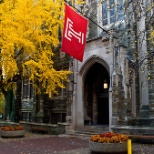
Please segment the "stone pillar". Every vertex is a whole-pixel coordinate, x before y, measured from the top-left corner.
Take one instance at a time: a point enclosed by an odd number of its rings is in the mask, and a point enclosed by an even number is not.
[[[136,86],[135,79],[135,74],[133,74],[133,76],[131,86],[131,92],[132,104],[131,113],[133,118],[136,118],[136,91],[135,84]]]
[[[76,84],[77,82],[76,87],[76,118],[77,122],[76,120],[77,127],[82,129],[84,126],[84,108],[83,93],[83,87],[80,85],[84,84],[81,82],[83,82],[80,74],[77,73],[77,78],[76,82],[77,80]]]
[[[32,90],[33,90],[32,94],[33,106],[32,111],[33,109],[32,116],[32,122],[35,122],[36,118],[36,96],[35,91],[33,86]]]
[[[112,88],[113,84],[112,81],[112,71],[111,71],[113,66],[111,64],[110,66],[110,81],[109,94],[109,131],[113,131],[111,130],[112,124],[112,116],[113,118],[112,113],[112,107],[113,103],[111,102],[113,102],[112,97]]]
[[[146,35],[146,31],[145,33],[146,28],[145,19],[146,21],[145,10],[146,2],[145,0],[142,7],[141,5],[141,17],[139,21],[138,22],[138,32],[139,40],[143,40],[141,41],[142,42],[138,41],[139,57],[140,60],[144,59],[147,55],[147,50]],[[141,98],[140,102],[141,100],[141,109],[144,106],[149,106],[149,94],[148,77],[148,70],[147,59],[145,59],[143,63],[140,64],[140,86]]]
[[[37,122],[42,123],[43,123],[44,114],[43,105],[43,99],[41,95],[40,97],[40,102],[38,102],[40,106],[39,111],[36,116],[36,118]]]
[[[67,90],[67,102],[66,106],[67,105],[66,110],[67,114],[66,112],[66,122],[67,124],[66,129],[66,133],[71,133],[73,130],[72,115],[72,107],[73,99],[74,83],[74,73],[72,74],[70,74],[69,77],[70,82],[68,83]],[[74,69],[73,58],[70,58],[69,63],[69,70],[73,72]]]
[[[75,85],[72,87],[74,87],[73,92],[73,98],[72,102],[73,100],[72,105],[72,127],[74,131],[78,126],[77,121],[78,116],[77,113],[77,104],[78,106],[77,101],[77,84],[73,84]],[[74,59],[74,70],[73,68],[74,72],[74,83],[77,83],[77,60]]]
[[[32,121],[35,122],[36,114],[36,101],[33,101],[33,108],[32,117]]]
[[[66,122],[67,124],[66,129],[66,133],[71,133],[73,128],[72,127],[72,103],[73,99],[72,101],[73,89],[72,88],[74,83],[73,82],[69,82],[68,85],[67,97],[66,108]]]
[[[109,131],[111,131],[112,121],[112,88],[109,88]]]

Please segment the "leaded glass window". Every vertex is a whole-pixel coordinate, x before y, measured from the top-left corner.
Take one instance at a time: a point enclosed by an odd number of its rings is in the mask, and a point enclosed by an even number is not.
[[[115,12],[115,0],[110,0],[110,4],[109,2],[110,6],[110,23],[114,23],[116,19],[115,14],[116,10]]]
[[[117,21],[120,21],[124,19],[124,7],[123,0],[117,0],[117,15],[118,13],[117,17]]]
[[[102,13],[103,19],[103,25],[107,25],[108,23],[108,17],[107,13],[108,15],[107,6],[107,2],[104,2],[103,7]]]
[[[103,26],[115,23],[115,22],[120,21],[124,19],[124,4],[123,0],[105,0],[104,2],[103,0],[102,7],[102,16]]]

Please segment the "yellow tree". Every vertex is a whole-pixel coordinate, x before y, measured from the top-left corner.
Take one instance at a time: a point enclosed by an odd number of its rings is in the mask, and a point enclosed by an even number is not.
[[[0,5],[0,72],[1,76],[0,81],[0,89],[3,90],[11,87],[15,84],[14,79],[20,76],[23,80],[25,78],[31,80],[33,84],[37,87],[36,83],[40,83],[42,88],[46,90],[44,91],[51,96],[54,93],[56,93],[56,88],[59,87],[64,88],[63,81],[67,81],[67,75],[72,72],[65,70],[56,70],[53,66],[54,63],[52,59],[54,55],[53,51],[57,46],[60,43],[58,38],[59,32],[63,26],[64,4],[64,0],[4,0]]]
[[[67,80],[67,75],[72,72],[65,70],[55,70],[53,66],[54,63],[52,59],[54,55],[53,51],[55,52],[60,43],[58,37],[62,27],[63,27],[64,5],[64,0],[5,0],[0,0],[0,90],[4,93],[5,99],[12,97],[12,91],[6,91],[13,88],[16,92],[15,102],[13,97],[13,100],[8,99],[11,105],[13,106],[9,109],[9,105],[6,105],[8,108],[4,110],[12,113],[14,107],[15,109],[15,114],[19,119],[19,113],[21,102],[20,98],[21,92],[21,85],[19,81],[23,79],[29,79],[33,84],[36,88],[38,92],[43,89],[50,96],[56,92],[57,87],[64,88],[63,82]],[[74,6],[76,1],[72,0]],[[5,113],[5,119],[8,115]],[[15,86],[18,88],[14,88]]]

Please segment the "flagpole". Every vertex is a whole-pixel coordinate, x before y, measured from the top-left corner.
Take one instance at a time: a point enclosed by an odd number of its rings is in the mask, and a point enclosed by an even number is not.
[[[91,19],[88,17],[84,15],[83,14],[81,11],[71,4],[69,3],[65,0],[64,0],[65,2],[75,9],[81,14],[93,23],[98,27],[104,31],[105,32],[109,34],[108,31],[103,28]]]

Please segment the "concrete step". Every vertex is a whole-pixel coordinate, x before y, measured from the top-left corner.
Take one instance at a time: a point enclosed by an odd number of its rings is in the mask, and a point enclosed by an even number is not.
[[[68,133],[66,134],[72,137],[86,138],[88,139],[93,135],[95,134],[90,134],[86,133],[88,134],[83,133],[79,133],[73,132],[75,133]]]
[[[85,126],[81,129],[79,129],[73,132],[68,134],[68,135],[75,136],[86,137],[90,137],[95,134],[100,134],[106,132],[110,131],[109,130],[109,126],[107,125],[87,125]]]

